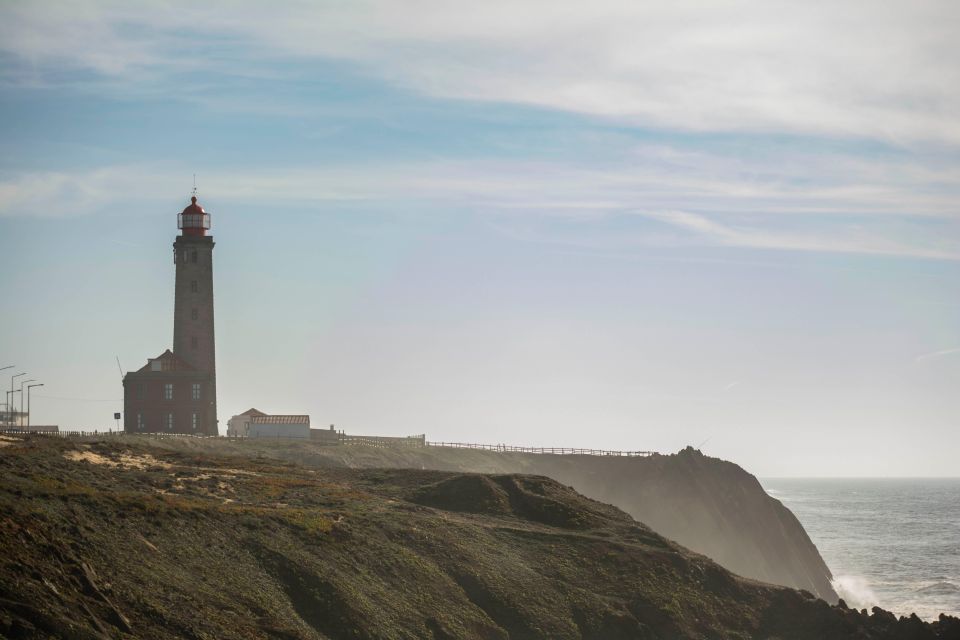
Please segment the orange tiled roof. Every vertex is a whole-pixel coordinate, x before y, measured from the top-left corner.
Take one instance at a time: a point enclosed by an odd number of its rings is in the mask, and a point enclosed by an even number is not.
[[[253,424],[309,424],[309,415],[262,415],[258,416],[253,416],[250,422]]]

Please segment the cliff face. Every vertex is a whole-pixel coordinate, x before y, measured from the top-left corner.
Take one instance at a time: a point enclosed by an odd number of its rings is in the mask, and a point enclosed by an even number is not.
[[[413,468],[495,473],[528,473],[546,475],[596,500],[615,505],[662,535],[707,556],[739,575],[808,591],[834,604],[839,599],[831,584],[831,572],[798,520],[782,503],[767,494],[754,476],[732,463],[703,455],[690,447],[674,455],[658,455],[642,458],[540,455],[443,448],[409,449],[382,449],[354,446],[304,448],[279,446],[268,450],[268,454],[297,459],[307,464],[328,466]]]
[[[0,635],[11,638],[352,638],[617,639],[730,638],[928,640],[960,638],[960,621],[950,617],[931,624],[875,610],[873,615],[830,606],[806,593],[738,578],[707,558],[667,540],[614,507],[591,500],[544,476],[307,467],[275,459],[172,449],[148,440],[120,438],[78,444],[38,438],[0,445]]]
[[[538,472],[554,478],[597,500],[614,504],[663,535],[711,558],[735,573],[768,582],[807,590],[834,604],[838,598],[831,585],[832,574],[800,523],[789,509],[765,492],[755,477],[733,463],[704,456],[691,448],[674,455],[639,459],[609,458],[571,461],[545,456],[530,467]]]

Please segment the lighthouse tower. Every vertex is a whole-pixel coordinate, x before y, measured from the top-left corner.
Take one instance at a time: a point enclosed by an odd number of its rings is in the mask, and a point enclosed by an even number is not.
[[[124,427],[127,432],[167,432],[200,435],[217,435],[213,276],[212,264],[214,241],[207,233],[210,227],[211,216],[200,206],[194,194],[190,203],[178,216],[179,235],[174,242],[175,286],[173,351],[167,350],[155,358],[150,358],[145,366],[124,376]]]
[[[210,228],[210,216],[197,202],[197,197],[193,196],[190,204],[178,216],[178,227],[181,231],[174,244],[174,260],[176,266],[173,353],[199,371],[215,374],[214,319],[214,309],[212,261],[214,244],[212,236],[205,235]]]

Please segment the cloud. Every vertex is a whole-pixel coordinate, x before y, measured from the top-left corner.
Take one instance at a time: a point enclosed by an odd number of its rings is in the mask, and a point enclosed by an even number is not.
[[[781,230],[774,225],[733,225],[720,223],[705,216],[681,211],[663,212],[638,212],[638,214],[670,225],[691,231],[707,243],[724,246],[779,250],[869,254],[918,257],[945,260],[960,260],[960,242],[935,243],[932,238],[922,245],[900,241],[894,238],[877,234],[861,227],[845,228],[841,225],[819,224],[815,231],[804,233]]]
[[[960,348],[952,348],[949,349],[932,352],[919,355],[914,358],[915,362],[921,362],[929,360],[937,359],[942,357],[960,354]]]
[[[103,167],[90,170],[53,172],[22,172],[14,174],[0,174],[0,217],[7,216],[61,217],[93,214],[123,197],[134,193],[152,182],[150,173],[129,167]]]
[[[955,37],[960,8],[948,0],[822,3],[759,1],[645,3],[611,0],[584,3],[502,0],[478,3],[359,1],[343,3],[166,2],[160,3],[77,2],[66,5],[8,2],[1,11],[0,46],[42,74],[44,66],[65,64],[107,75],[136,75],[147,70],[215,63],[199,54],[215,44],[256,49],[256,57],[345,60],[359,65],[368,73],[424,94],[446,98],[517,103],[611,118],[639,125],[697,131],[752,131],[862,137],[898,141],[960,142],[960,48]],[[234,73],[245,73],[249,58],[232,65]]]
[[[641,170],[633,166],[612,166],[603,171],[574,164],[517,161],[465,160],[457,162],[389,162],[310,167],[224,169],[202,175],[202,200],[211,208],[282,202],[302,212],[351,203],[386,212],[400,210],[471,212],[486,215],[495,228],[520,240],[607,251],[631,251],[644,247],[713,246],[778,250],[878,254],[960,261],[960,236],[955,232],[958,221],[948,215],[911,215],[911,191],[904,186],[877,197],[868,189],[844,189],[841,182],[831,197],[788,189],[781,195],[777,184],[737,182],[735,170],[728,180],[700,166],[677,176],[672,168],[656,161]],[[133,201],[153,200],[159,206],[174,207],[178,193],[187,196],[190,176],[169,167],[154,165],[123,165],[72,172],[28,172],[0,175],[0,216],[58,216],[91,215]],[[924,207],[939,211],[940,202],[920,199]],[[905,210],[886,210],[895,202]]]

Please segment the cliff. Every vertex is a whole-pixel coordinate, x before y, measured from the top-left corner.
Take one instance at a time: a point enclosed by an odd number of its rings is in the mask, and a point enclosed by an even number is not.
[[[830,605],[805,592],[762,584],[735,576],[707,558],[667,540],[614,507],[585,498],[564,485],[541,476],[374,469],[315,468],[269,458],[180,450],[145,439],[121,438],[76,444],[51,438],[30,438],[23,442],[4,440],[0,455],[0,632],[8,638],[490,638],[624,638],[930,639],[960,638],[960,620],[944,617],[933,625],[875,610],[873,615]]]
[[[582,455],[540,455],[451,448],[391,449],[356,446],[323,447],[266,443],[251,443],[261,454],[296,460],[312,466],[383,467],[493,473],[528,473],[548,476],[595,500],[615,505],[664,536],[705,555],[741,576],[806,590],[834,604],[839,599],[831,585],[831,573],[799,521],[782,503],[767,494],[754,476],[732,463],[703,455],[690,447],[674,455],[656,455],[649,457],[602,457]]]
[[[766,493],[755,477],[733,463],[705,456],[689,447],[675,455],[645,458],[557,459],[548,455],[530,465],[529,471],[550,476],[599,501],[614,504],[666,537],[706,555],[737,574],[776,584],[807,590],[832,603],[837,602],[837,596],[831,585],[831,573],[801,524],[789,509]]]

